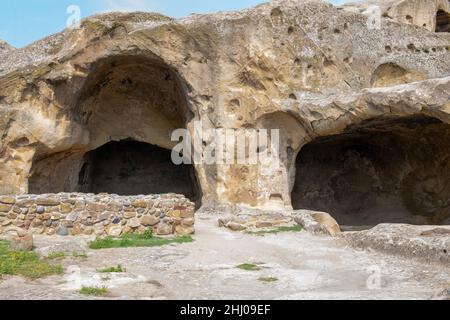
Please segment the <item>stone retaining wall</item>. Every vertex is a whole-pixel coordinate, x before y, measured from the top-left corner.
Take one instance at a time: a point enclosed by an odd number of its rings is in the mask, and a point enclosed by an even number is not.
[[[182,195],[171,194],[140,196],[122,196],[103,194],[59,193],[59,194],[0,196],[0,234],[6,234],[15,230],[29,230],[34,234],[59,235],[63,236],[70,235],[77,235],[118,236],[123,233],[134,232],[143,232],[149,228],[153,228],[154,234],[161,235],[177,234],[184,235],[194,233],[194,217],[195,205]]]

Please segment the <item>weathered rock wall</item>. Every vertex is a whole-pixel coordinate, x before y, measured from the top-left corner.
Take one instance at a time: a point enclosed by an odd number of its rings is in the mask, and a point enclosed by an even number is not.
[[[70,184],[76,184],[83,156],[109,142],[131,139],[169,149],[174,145],[169,133],[181,126],[194,133],[194,122],[200,122],[204,130],[214,128],[280,128],[282,154],[273,157],[282,164],[277,170],[267,170],[262,165],[240,164],[196,164],[195,169],[203,204],[239,204],[260,208],[292,209],[291,193],[295,183],[296,157],[305,145],[315,139],[342,133],[349,127],[374,118],[404,117],[420,114],[436,118],[444,123],[450,123],[450,37],[448,33],[440,32],[383,15],[380,28],[373,29],[361,3],[358,10],[347,10],[319,0],[287,0],[272,2],[238,12],[196,15],[177,20],[150,13],[110,14],[94,16],[84,20],[80,29],[67,30],[1,57],[0,70],[0,131],[2,135],[0,155],[0,193],[30,193],[29,182],[37,162],[53,157],[56,161],[50,166],[71,173]],[[417,9],[411,15],[429,20],[436,19],[436,12]],[[207,145],[213,141],[213,137],[205,135],[201,143]]]
[[[194,216],[195,206],[183,196],[174,194],[139,196],[122,196],[103,194],[60,193],[56,194],[5,196],[0,196],[0,234],[7,234],[18,230],[28,230],[35,234],[59,235],[63,236],[74,235],[118,236],[124,233],[137,232],[141,233],[150,228],[158,235],[180,234],[184,235],[194,233]]]
[[[433,32],[437,30],[437,24],[436,13],[440,10],[443,12],[450,12],[450,5],[448,0],[370,0],[365,2],[343,4],[341,8],[354,12],[360,12],[366,10],[374,10],[374,8],[380,11],[381,15],[385,18],[407,24],[415,25]]]

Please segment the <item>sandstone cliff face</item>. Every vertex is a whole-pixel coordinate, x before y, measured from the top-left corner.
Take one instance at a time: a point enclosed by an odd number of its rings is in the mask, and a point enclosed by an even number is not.
[[[356,13],[361,12],[375,10],[379,10],[384,18],[402,23],[415,25],[426,29],[433,32],[448,32],[445,26],[449,24],[448,20],[449,4],[448,0],[370,0],[360,3],[350,3],[342,5],[345,10]]]
[[[387,193],[416,171],[414,190],[422,188],[423,202],[415,212],[442,210],[440,222],[448,218],[446,198],[450,171],[438,169],[444,164],[450,143],[447,133],[450,120],[450,33],[436,31],[437,20],[444,29],[446,21],[441,12],[448,14],[448,2],[441,0],[378,1],[382,12],[381,28],[373,30],[364,11],[370,3],[337,7],[322,1],[285,0],[272,2],[238,12],[197,15],[178,20],[151,13],[110,14],[94,16],[83,21],[81,28],[62,32],[5,56],[0,63],[0,129],[2,133],[0,160],[0,193],[30,193],[30,179],[36,186],[51,185],[52,190],[71,192],[79,190],[80,175],[88,153],[110,142],[131,139],[169,149],[176,145],[169,137],[175,128],[186,128],[193,134],[195,121],[199,121],[203,128],[280,128],[282,154],[279,169],[269,170],[261,165],[196,164],[191,183],[199,184],[197,195],[204,204],[239,204],[262,208],[292,208],[292,203],[303,203],[296,198],[324,190],[338,203],[338,195],[348,181],[337,187],[324,186],[292,193],[302,163],[295,160],[305,145],[322,138],[348,134],[352,126],[360,126],[375,119],[383,128],[374,127],[360,133],[367,142],[367,134],[392,132],[409,150],[443,136],[436,153],[429,151],[431,164],[414,159],[406,164],[407,170],[395,172],[395,183],[376,185],[380,193]],[[405,118],[407,127],[415,127],[411,136],[394,124]],[[423,120],[434,125],[422,140]],[[359,152],[363,163],[374,161],[369,155]],[[352,169],[351,160],[336,159]],[[396,205],[405,206],[402,196],[398,195]],[[402,159],[411,152],[406,151],[393,160]],[[213,137],[203,136],[205,146]],[[382,170],[371,175],[378,177],[386,173]],[[435,201],[429,192],[439,194]],[[374,188],[375,182],[362,193]],[[422,181],[431,181],[424,188]]]

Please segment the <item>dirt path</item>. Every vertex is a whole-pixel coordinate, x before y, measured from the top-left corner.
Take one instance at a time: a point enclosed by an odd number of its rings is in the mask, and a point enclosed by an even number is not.
[[[0,283],[0,299],[86,299],[75,291],[81,286],[108,286],[110,299],[332,299],[428,299],[450,285],[450,268],[439,265],[426,265],[373,252],[359,251],[346,247],[345,242],[310,235],[305,232],[260,236],[232,232],[216,227],[217,218],[199,218],[196,225],[197,232],[194,243],[154,248],[134,248],[101,250],[95,251],[86,249],[87,238],[62,238],[36,237],[37,251],[44,253],[51,251],[86,251],[87,258],[68,257],[61,262],[66,268],[66,275],[31,281],[9,276]],[[126,273],[108,275],[97,273],[97,269],[118,265],[126,267]],[[260,271],[246,271],[235,267],[243,263],[253,263],[262,266]],[[277,278],[275,282],[263,282],[259,278]]]

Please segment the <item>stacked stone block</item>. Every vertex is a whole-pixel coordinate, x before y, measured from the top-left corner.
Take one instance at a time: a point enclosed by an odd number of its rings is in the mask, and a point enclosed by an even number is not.
[[[172,194],[137,196],[123,196],[103,194],[60,193],[58,194],[24,195],[0,196],[0,234],[5,234],[15,230],[30,230],[33,234],[58,235],[63,236],[74,235],[119,236],[124,233],[140,233],[151,228],[156,235],[169,235],[174,234],[185,235],[194,233],[194,217],[195,205],[182,195]]]

